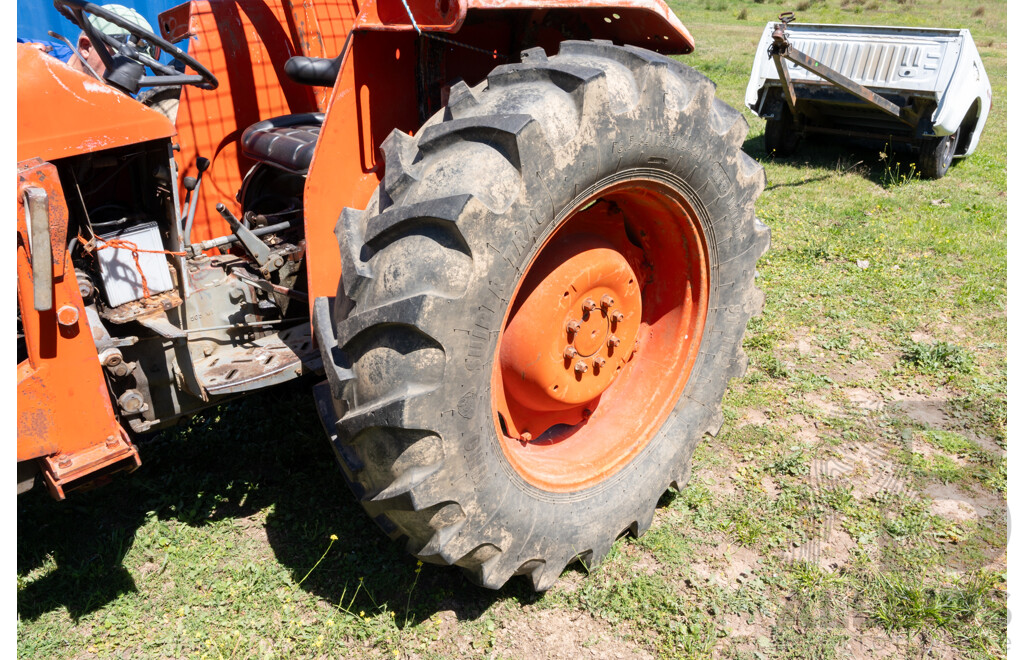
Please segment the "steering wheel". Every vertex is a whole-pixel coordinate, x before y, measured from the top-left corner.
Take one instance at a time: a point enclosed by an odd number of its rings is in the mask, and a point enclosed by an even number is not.
[[[66,18],[77,24],[85,33],[93,44],[105,43],[113,49],[113,55],[105,48],[97,46],[96,51],[105,67],[104,77],[108,83],[133,94],[141,87],[164,87],[190,84],[205,89],[216,89],[219,84],[217,78],[205,67],[187,53],[161,37],[99,6],[84,0],[54,0],[54,7]],[[157,46],[177,61],[194,70],[198,75],[183,74],[169,66],[162,64],[139,49],[141,40]],[[124,29],[133,38],[122,41],[97,29],[83,14],[91,14]],[[152,68],[156,75],[150,76],[145,75],[145,66]]]

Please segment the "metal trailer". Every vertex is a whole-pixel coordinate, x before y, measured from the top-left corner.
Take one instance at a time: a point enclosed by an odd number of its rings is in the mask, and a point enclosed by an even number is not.
[[[744,102],[757,114],[766,119],[765,151],[781,156],[792,155],[804,136],[815,135],[906,145],[918,155],[918,169],[924,177],[942,178],[955,158],[967,157],[975,150],[991,107],[992,89],[969,30],[851,25],[794,24],[791,12],[766,25],[757,48]]]

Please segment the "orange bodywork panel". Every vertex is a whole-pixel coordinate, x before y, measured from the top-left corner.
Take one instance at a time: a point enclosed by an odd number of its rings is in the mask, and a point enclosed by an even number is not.
[[[43,474],[55,496],[63,499],[63,485],[79,476],[126,460],[130,469],[138,465],[137,452],[116,420],[66,243],[67,208],[55,166],[37,159],[31,159],[18,165],[17,235],[18,301],[28,357],[17,368],[17,400],[18,416],[17,461],[44,457]],[[53,305],[48,311],[36,311],[34,304],[33,276],[25,200],[26,191],[32,187],[46,194],[53,250],[57,255],[53,275]]]
[[[334,296],[340,276],[340,260],[332,231],[343,206],[364,207],[383,174],[377,149],[391,130],[415,131],[419,125],[416,96],[417,36],[401,0],[367,0],[361,3],[326,0],[235,1],[193,0],[189,5],[189,52],[217,75],[221,85],[214,91],[185,87],[177,120],[181,150],[176,155],[180,177],[196,176],[196,158],[202,156],[213,161],[203,180],[191,240],[207,240],[231,232],[214,207],[223,202],[236,216],[242,212],[236,197],[246,173],[255,163],[241,153],[239,142],[243,130],[256,122],[276,116],[321,110],[328,113],[306,184],[304,202],[310,301],[321,295]],[[478,48],[508,50],[508,35],[493,27],[459,31],[473,15],[485,18],[502,10],[543,13],[553,10],[581,12],[592,36],[645,46],[661,52],[691,52],[694,40],[662,0],[406,0],[421,30],[449,33],[448,37]],[[284,65],[291,56],[334,57],[341,53],[351,31],[351,42],[334,89],[301,86],[284,75]],[[454,48],[469,73],[460,72],[469,81],[506,60]]]
[[[242,214],[236,197],[245,175],[255,163],[240,152],[241,133],[252,124],[275,116],[317,111],[315,88],[294,83],[284,73],[284,65],[291,56],[302,54],[293,44],[310,42],[310,36],[300,32],[292,11],[285,8],[285,3],[242,0],[235,2],[216,2],[196,0],[190,4],[189,33],[189,53],[208,68],[219,79],[218,89],[210,91],[191,86],[183,88],[177,119],[179,150],[175,155],[180,177],[197,175],[196,159],[203,156],[212,162],[201,184],[191,240],[197,242],[229,234],[231,229],[214,208],[222,202],[238,217]],[[340,52],[345,33],[335,40],[327,26],[349,25],[355,16],[351,3],[316,3],[326,52]]]
[[[695,43],[691,34],[662,0],[466,0],[470,10],[531,10],[538,11],[563,10],[577,10],[588,14],[587,18],[598,18],[598,25],[605,24],[604,33],[595,34],[594,38],[613,39],[618,42],[642,47],[659,52],[685,54],[693,51]],[[594,10],[598,10],[596,16],[591,16]]]
[[[19,162],[31,158],[39,158],[45,161],[173,136],[175,128],[166,117],[122,93],[25,44],[17,44],[17,157]]]

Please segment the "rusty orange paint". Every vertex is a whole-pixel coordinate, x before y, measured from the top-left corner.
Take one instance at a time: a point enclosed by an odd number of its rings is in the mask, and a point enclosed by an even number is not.
[[[191,241],[197,242],[229,234],[231,229],[215,209],[218,203],[224,203],[238,217],[242,212],[236,197],[245,174],[255,163],[241,153],[239,142],[242,132],[256,122],[276,116],[317,111],[314,89],[289,80],[283,70],[286,60],[301,52],[292,45],[300,40],[290,28],[290,16],[281,3],[246,0],[235,2],[215,2],[196,0],[190,4],[189,31],[195,35],[189,46],[190,55],[205,65],[219,79],[217,90],[205,90],[192,86],[184,87],[176,120],[180,151],[175,153],[180,178],[197,175],[196,160],[200,156],[210,159],[211,165],[203,177]]]
[[[342,207],[364,208],[382,174],[377,149],[393,128],[408,133],[420,128],[415,101],[396,104],[395,99],[410,99],[416,88],[414,34],[405,19],[401,0],[357,4],[335,0],[219,1],[193,0],[189,5],[190,53],[210,69],[221,83],[216,91],[185,87],[177,119],[180,150],[175,156],[181,178],[196,175],[196,157],[203,156],[212,160],[200,191],[192,241],[201,241],[228,234],[230,229],[214,208],[222,202],[238,216],[242,211],[235,197],[247,172],[255,163],[240,152],[239,140],[243,131],[257,121],[286,114],[326,110],[327,117],[305,188],[305,222],[310,298],[335,295],[341,267],[333,230]],[[660,0],[634,0],[534,3],[517,0],[513,3],[416,0],[409,6],[441,30],[459,29],[468,11],[511,9],[542,11],[549,7],[612,10],[619,6],[623,19],[607,25],[597,14],[592,17],[606,39],[621,31],[639,45],[653,33],[670,35],[655,48],[664,52],[682,52],[692,46],[692,39]],[[332,91],[303,86],[288,80],[282,69],[291,55],[337,56],[353,29],[349,52],[345,57],[338,83]],[[457,53],[456,63],[465,60],[469,80],[497,65],[497,60],[480,61],[469,51]],[[485,29],[474,36],[465,35],[468,42],[491,43],[493,35]],[[632,34],[641,28],[651,30],[647,35]]]
[[[505,395],[499,409],[510,436],[520,438],[525,433],[537,434],[556,424],[576,424],[582,420],[586,406],[608,388],[633,355],[642,312],[641,289],[637,276],[626,258],[612,242],[588,237],[543,252],[530,268],[532,276],[503,332],[499,358]]]
[[[17,158],[19,162],[34,157],[47,161],[172,136],[175,128],[166,117],[122,93],[25,44],[17,44]]]
[[[54,165],[34,159],[18,165],[17,246],[18,298],[26,344],[28,359],[18,365],[18,424],[17,457],[19,461],[55,454],[67,454],[77,469],[83,462],[74,455],[106,446],[107,438],[121,434],[111,403],[94,342],[65,241],[52,241],[61,248],[61,269],[54,271],[53,309],[37,312],[33,305],[33,280],[22,190],[29,186],[40,186],[46,191],[51,207],[55,204],[63,208],[61,215],[66,219],[67,213],[63,192]],[[68,308],[77,312],[77,320],[65,326],[58,324],[57,311]]]
[[[574,492],[597,484],[624,467],[644,449],[667,419],[687,383],[698,354],[707,314],[709,277],[706,241],[697,212],[683,194],[658,180],[639,178],[610,185],[577,203],[565,222],[547,239],[529,265],[514,294],[495,353],[491,380],[493,424],[506,458],[524,480],[550,492]],[[587,370],[577,371],[576,363],[586,364]],[[627,220],[633,234],[626,235]]]
[[[419,29],[430,32],[457,32],[466,18],[467,6],[464,0],[406,0],[404,4],[401,0],[368,0],[361,5],[361,11],[355,23],[355,29],[366,30],[398,31],[415,29],[409,14],[414,18]]]
[[[416,88],[414,45],[415,35],[407,32],[369,33],[356,31],[342,66],[338,84],[334,89],[304,190],[304,206],[310,305],[317,296],[335,296],[342,268],[333,230],[343,207],[364,208],[383,175],[383,164],[378,152],[379,146],[393,129],[405,132],[419,128],[416,103],[395,103]]]
[[[594,38],[614,39],[619,42],[642,47],[664,53],[688,53],[693,51],[695,44],[692,36],[663,0],[466,0],[469,10],[524,10],[547,11],[561,9],[580,11],[601,30],[594,34]]]

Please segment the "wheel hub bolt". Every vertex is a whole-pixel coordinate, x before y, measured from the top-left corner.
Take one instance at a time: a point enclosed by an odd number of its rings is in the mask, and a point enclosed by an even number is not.
[[[618,346],[620,343],[620,339],[614,335],[610,335],[607,340],[608,346],[613,348]]]
[[[588,368],[587,364],[582,360],[575,363],[575,372],[578,374],[582,374],[587,372]]]
[[[598,305],[590,297],[584,300],[582,305],[584,312],[592,311],[597,309]]]
[[[571,359],[577,356],[577,352],[575,348],[571,346],[567,346],[563,353],[563,359]]]
[[[599,356],[595,356],[593,360],[595,368],[603,368],[606,363],[605,359]]]
[[[603,310],[606,310],[613,305],[615,301],[611,296],[606,294],[602,296],[600,303]]]
[[[616,323],[621,323],[624,319],[624,314],[620,311],[615,310],[611,315],[611,320]]]
[[[568,322],[566,326],[567,332],[571,334],[575,334],[580,331],[581,325],[581,321],[573,319]]]
[[[521,442],[525,444],[531,442],[533,438],[531,433],[527,432],[523,432],[520,436]]]

